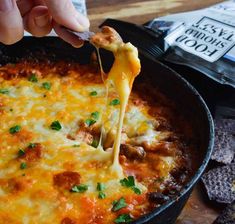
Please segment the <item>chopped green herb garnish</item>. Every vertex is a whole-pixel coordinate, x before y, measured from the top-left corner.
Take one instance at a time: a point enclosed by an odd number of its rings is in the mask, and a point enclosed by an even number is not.
[[[105,189],[105,185],[102,183],[97,183],[97,189],[99,192],[98,197],[99,199],[103,199],[106,198],[106,194],[103,192]]]
[[[122,208],[126,207],[127,205],[125,199],[126,198],[121,197],[123,198],[119,198],[121,199],[112,203],[113,205],[112,211],[116,212],[117,211],[121,209]]]
[[[96,123],[96,121],[92,119],[86,119],[85,122],[86,125],[89,126],[90,126]]]
[[[90,91],[90,96],[97,96],[97,91],[92,91],[91,93]]]
[[[9,94],[9,90],[7,89],[0,89],[0,94]]]
[[[94,111],[96,112],[91,113],[91,117],[95,120],[97,121],[99,119],[100,113],[98,111]]]
[[[93,141],[91,145],[92,147],[97,148],[99,144],[99,142],[95,139],[93,139]]]
[[[28,81],[32,82],[36,82],[34,83],[38,82],[38,80],[36,76],[36,74],[32,74],[28,79]]]
[[[111,101],[110,104],[111,105],[116,106],[114,105],[119,105],[120,104],[120,100],[119,99],[115,99]]]
[[[112,205],[115,205],[118,201],[119,200],[114,200],[112,203]]]
[[[116,223],[128,223],[132,221],[133,221],[133,220],[129,214],[123,214],[119,216],[113,221]]]
[[[11,107],[10,112],[13,112],[13,109]]]
[[[25,153],[26,152],[22,149],[19,149],[18,154],[19,156],[23,156]]]
[[[52,130],[54,130],[58,131],[62,129],[62,127],[59,121],[55,121],[53,122],[52,122],[50,126]]]
[[[49,82],[44,82],[43,84],[42,82],[42,87],[47,90],[50,90],[51,88],[51,83]]]
[[[128,177],[121,180],[120,181],[121,185],[125,187],[132,188],[133,191],[137,194],[141,194],[141,190],[137,187],[135,185],[135,181],[134,176],[128,176]]]
[[[26,169],[27,168],[27,164],[23,162],[23,163],[20,164],[20,168],[22,169]]]
[[[11,127],[9,130],[10,134],[14,134],[19,132],[21,130],[21,126],[19,125],[18,125]]]
[[[121,185],[125,187],[134,187],[135,185],[135,180],[133,176],[128,176],[128,177],[121,180],[120,181]]]
[[[84,184],[79,184],[81,185],[76,185],[70,190],[73,192],[78,193],[82,193],[88,190],[88,186]]]
[[[105,189],[105,185],[102,183],[97,183],[97,190],[100,191],[104,191]]]
[[[106,194],[104,192],[100,191],[98,195],[99,200],[100,199],[102,199],[106,198]]]
[[[28,146],[28,148],[33,148],[37,145],[34,143],[30,143]]]
[[[163,182],[165,178],[163,177],[159,177],[155,179],[155,182]]]
[[[141,190],[137,187],[133,186],[135,187],[132,187],[132,189],[136,195],[137,194],[140,195],[141,194]]]
[[[78,144],[74,144],[73,147],[80,147],[80,145]]]

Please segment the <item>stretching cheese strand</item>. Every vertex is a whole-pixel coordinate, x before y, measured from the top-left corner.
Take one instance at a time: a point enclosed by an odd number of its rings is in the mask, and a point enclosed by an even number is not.
[[[112,169],[119,175],[121,175],[122,171],[121,165],[119,163],[119,156],[121,140],[121,136],[124,117],[126,108],[131,91],[133,83],[135,78],[140,72],[140,61],[138,57],[138,53],[137,48],[130,43],[124,43],[121,38],[116,31],[109,27],[106,26],[102,28],[102,32],[97,34],[93,36],[91,42],[98,48],[103,48],[110,51],[114,54],[115,60],[113,66],[108,74],[108,78],[104,81],[107,87],[113,85],[119,96],[120,100],[120,110],[118,123],[117,132],[113,147],[113,160]]]

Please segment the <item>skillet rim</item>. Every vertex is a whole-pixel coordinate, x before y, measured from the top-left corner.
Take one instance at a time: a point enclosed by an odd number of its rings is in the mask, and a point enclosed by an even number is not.
[[[169,200],[164,204],[153,210],[149,213],[130,223],[133,224],[145,224],[149,222],[149,221],[153,221],[156,217],[162,213],[168,208],[176,203],[179,199],[183,197],[188,193],[189,193],[199,180],[201,176],[205,170],[209,162],[212,152],[214,144],[214,124],[212,116],[208,107],[204,100],[197,90],[188,81],[175,71],[171,68],[158,60],[151,57],[146,53],[139,49],[140,56],[144,56],[147,60],[151,60],[154,63],[156,63],[162,67],[167,70],[181,83],[184,88],[188,90],[191,95],[195,97],[201,108],[206,119],[208,127],[208,134],[207,149],[205,149],[205,156],[203,156],[202,162],[197,170],[194,174],[191,179],[183,188],[174,198]],[[50,40],[54,39],[56,40],[60,40],[60,38],[52,36],[40,38],[42,39],[46,39]],[[29,36],[23,38],[23,40],[31,39],[32,40],[37,38]],[[1,58],[1,53],[0,56]]]
[[[147,214],[132,222],[130,223],[135,224],[145,224],[149,222],[147,221],[151,221],[163,212],[169,207],[173,205],[181,198],[191,191],[197,183],[205,170],[210,160],[211,156],[214,146],[214,138],[215,134],[214,129],[214,122],[210,111],[204,99],[203,98],[192,84],[191,84],[183,77],[177,72],[168,66],[158,60],[153,58],[154,57],[149,56],[149,54],[139,49],[139,53],[149,60],[153,62],[158,64],[166,69],[170,72],[181,82],[185,89],[186,88],[187,88],[200,104],[201,108],[206,116],[208,124],[209,131],[208,136],[208,145],[206,150],[205,151],[205,155],[201,164],[197,170],[194,174],[191,179],[175,197],[164,204],[158,207],[151,212]]]

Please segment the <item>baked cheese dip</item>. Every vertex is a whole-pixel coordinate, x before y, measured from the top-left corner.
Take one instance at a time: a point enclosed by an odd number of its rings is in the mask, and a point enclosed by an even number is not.
[[[94,224],[129,223],[150,212],[155,208],[165,203],[177,194],[190,178],[193,169],[192,160],[194,148],[192,144],[193,134],[191,127],[176,110],[174,104],[156,89],[145,83],[136,83],[125,106],[122,129],[119,130],[121,99],[117,86],[104,83],[100,74],[100,70],[96,64],[86,65],[80,65],[76,63],[29,60],[23,60],[15,64],[8,64],[0,67],[0,224],[47,224],[51,223],[66,224]],[[118,144],[118,155],[114,150],[118,131],[120,131],[120,147]]]

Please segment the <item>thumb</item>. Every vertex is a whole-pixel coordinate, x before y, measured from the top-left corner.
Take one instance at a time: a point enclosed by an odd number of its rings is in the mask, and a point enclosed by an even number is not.
[[[12,44],[16,42],[22,38],[23,36],[23,29],[24,31],[23,25],[23,21],[15,0],[1,0],[0,3],[0,42],[4,43],[5,44]]]
[[[76,11],[76,10],[71,0],[44,0],[45,3],[48,8],[49,11],[56,23],[78,32],[82,32],[89,29],[90,24],[88,18]]]

